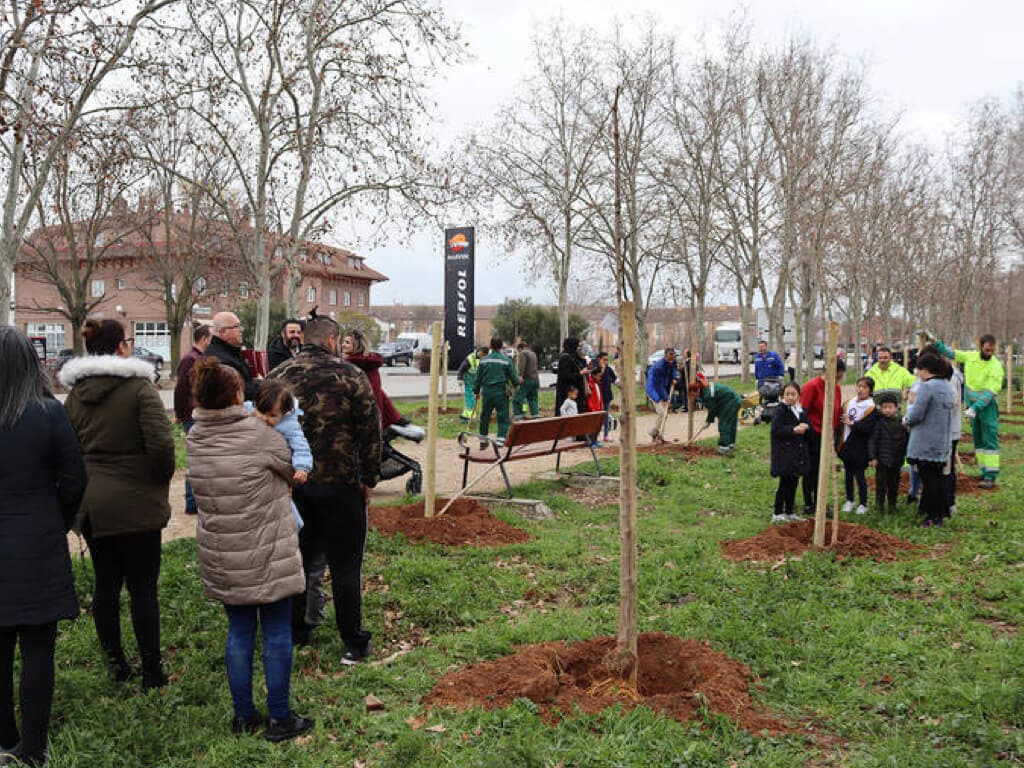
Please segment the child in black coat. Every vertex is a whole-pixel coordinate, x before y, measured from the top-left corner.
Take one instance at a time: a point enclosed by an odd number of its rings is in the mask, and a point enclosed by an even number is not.
[[[844,404],[839,441],[838,454],[844,465],[846,501],[841,511],[862,515],[867,513],[867,485],[865,473],[869,462],[868,443],[876,424],[877,414],[872,396],[874,384],[873,380],[867,377],[856,380],[856,395]],[[860,505],[854,506],[854,483],[856,482]]]
[[[879,512],[884,511],[885,502],[888,498],[888,512],[894,512],[896,508],[899,482],[907,448],[908,432],[901,419],[896,395],[889,393],[882,393],[878,399],[878,406],[881,412],[869,440],[868,448],[870,464],[876,469],[876,504]]]
[[[780,478],[771,522],[782,522],[797,521],[803,519],[793,513],[796,490],[801,477],[807,473],[810,465],[807,433],[810,428],[808,416],[800,404],[800,387],[796,382],[789,382],[783,391],[782,404],[775,411],[771,424],[771,476]]]

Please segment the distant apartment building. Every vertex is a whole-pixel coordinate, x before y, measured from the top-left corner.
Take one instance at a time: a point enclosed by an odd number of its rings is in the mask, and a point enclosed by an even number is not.
[[[86,288],[88,297],[99,300],[89,316],[99,318],[119,318],[137,344],[170,359],[171,336],[160,291],[147,261],[149,249],[169,246],[159,231],[175,231],[171,228],[159,228],[146,237],[124,234],[107,246],[95,260]],[[368,312],[372,284],[389,279],[366,265],[365,258],[344,249],[313,242],[302,242],[299,249],[297,311],[303,317],[316,305],[320,314],[331,316],[340,311]],[[215,252],[205,254],[204,269],[195,282],[198,289],[181,337],[183,352],[190,346],[189,323],[209,321],[216,311],[231,310],[256,297],[252,281],[237,255],[237,245],[224,235],[210,238]],[[41,281],[25,261],[33,255],[26,248],[14,272],[14,322],[30,336],[45,338],[48,358],[71,345],[72,335],[68,320],[46,309],[61,307],[62,299],[52,282]],[[285,301],[286,286],[281,274],[272,283],[274,301]],[[71,259],[70,247],[62,254],[57,246],[57,257]],[[29,236],[29,242],[40,235],[38,231]]]

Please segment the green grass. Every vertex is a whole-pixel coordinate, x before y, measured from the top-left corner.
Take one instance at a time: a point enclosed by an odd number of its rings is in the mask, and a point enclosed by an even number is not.
[[[226,623],[221,607],[203,598],[192,540],[165,546],[161,584],[164,642],[173,684],[149,695],[108,681],[89,617],[61,626],[51,742],[53,768],[240,766],[512,767],[796,767],[827,765],[861,767],[1004,766],[1024,761],[1024,643],[1015,630],[1024,620],[1024,547],[1020,443],[1004,443],[1002,489],[995,495],[960,498],[960,515],[943,529],[920,529],[908,514],[858,521],[927,546],[945,545],[939,555],[884,564],[812,554],[778,568],[727,562],[718,551],[722,539],[752,535],[766,526],[775,487],[767,472],[767,428],[741,431],[737,458],[690,464],[668,457],[640,457],[640,628],[697,638],[747,664],[760,679],[755,698],[773,713],[833,735],[836,741],[821,750],[803,737],[758,738],[717,717],[683,725],[642,710],[571,719],[552,729],[527,700],[503,711],[426,712],[419,702],[445,670],[508,653],[516,644],[614,634],[618,599],[617,507],[576,503],[559,483],[530,483],[520,495],[544,499],[557,514],[552,522],[525,522],[503,509],[498,516],[531,532],[532,541],[494,549],[449,549],[371,535],[367,547],[365,617],[382,657],[404,646],[414,650],[381,667],[341,668],[341,645],[330,625],[317,630],[315,647],[297,653],[293,681],[295,707],[318,721],[308,742],[279,746],[228,734],[231,704],[222,665]],[[89,568],[75,563],[83,605],[88,607]],[[371,692],[385,702],[384,714],[366,714],[362,698]],[[414,729],[407,720],[425,717],[426,727]]]

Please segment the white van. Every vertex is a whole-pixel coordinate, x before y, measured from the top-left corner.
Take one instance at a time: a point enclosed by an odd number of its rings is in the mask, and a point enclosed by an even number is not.
[[[413,350],[414,354],[424,351],[428,351],[432,349],[432,334],[426,333],[404,332],[397,335],[395,341],[409,345]]]

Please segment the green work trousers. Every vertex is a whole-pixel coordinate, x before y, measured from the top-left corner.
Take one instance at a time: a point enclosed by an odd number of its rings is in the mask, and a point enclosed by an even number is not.
[[[515,416],[524,416],[528,406],[530,415],[535,417],[539,415],[539,404],[538,400],[539,388],[539,380],[523,380],[517,389],[513,401],[513,412]]]
[[[464,409],[462,413],[461,418],[468,421],[472,418],[476,403],[476,397],[471,386],[466,385],[464,389]]]
[[[717,417],[719,436],[718,445],[724,447],[733,446],[736,442],[738,416],[740,401],[736,400],[728,403],[723,406]]]
[[[484,436],[488,435],[492,412],[496,411],[497,423],[497,436],[504,439],[507,435],[510,427],[509,400],[506,390],[502,389],[494,392],[485,388],[481,393],[482,402],[480,416],[480,434]]]
[[[994,482],[998,476],[1000,469],[999,442],[998,433],[998,407],[994,397],[985,407],[976,410],[976,415],[972,423],[972,433],[978,465],[983,478]]]

